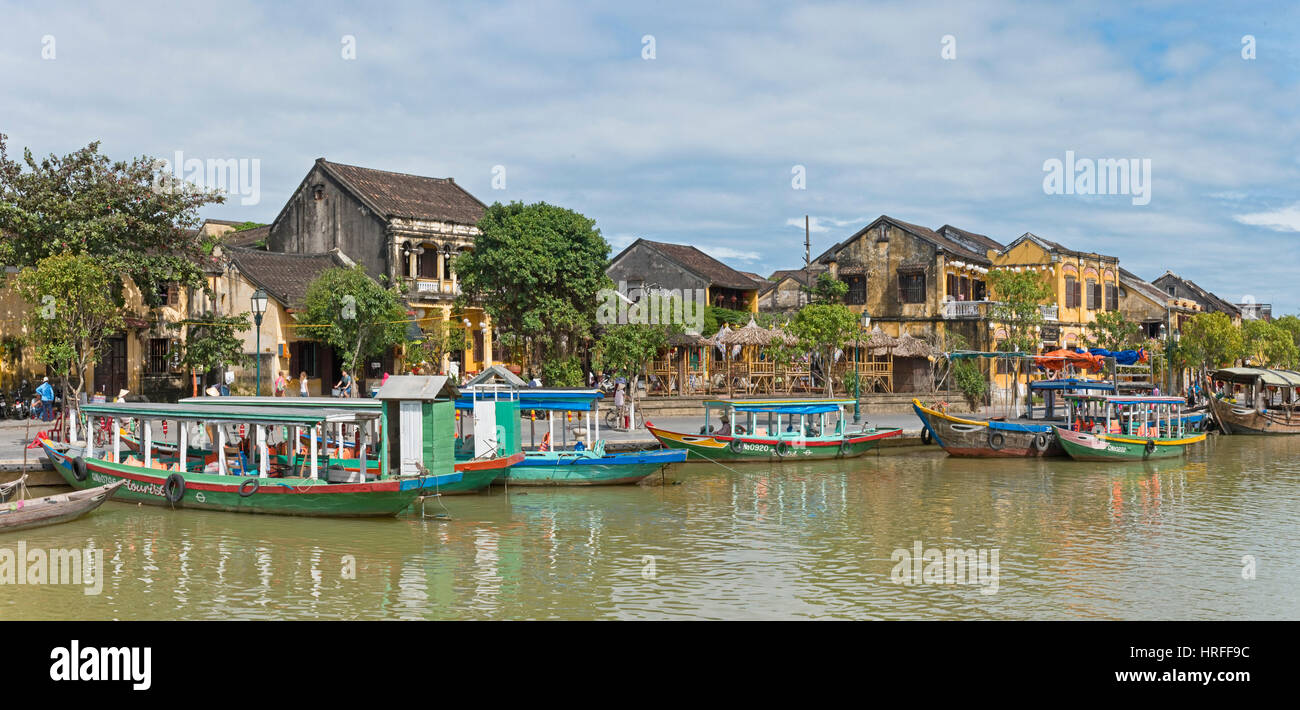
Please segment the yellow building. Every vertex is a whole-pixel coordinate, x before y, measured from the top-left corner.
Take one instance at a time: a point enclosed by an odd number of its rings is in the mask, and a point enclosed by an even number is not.
[[[1027,232],[1002,249],[988,252],[994,268],[1040,273],[1052,287],[1054,302],[1040,307],[1044,320],[1040,334],[1040,351],[1085,346],[1087,324],[1094,322],[1098,313],[1105,311],[1118,311],[1120,307],[1120,272],[1118,258],[1102,254],[1075,251]],[[1004,324],[989,322],[993,335],[993,350],[1007,335]],[[996,301],[996,293],[989,296]]]

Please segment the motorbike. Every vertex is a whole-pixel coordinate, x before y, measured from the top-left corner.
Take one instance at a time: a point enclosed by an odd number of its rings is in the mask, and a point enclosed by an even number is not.
[[[11,416],[15,419],[24,419],[28,417],[30,413],[29,406],[30,403],[26,394],[28,386],[28,382],[25,379],[14,392]]]

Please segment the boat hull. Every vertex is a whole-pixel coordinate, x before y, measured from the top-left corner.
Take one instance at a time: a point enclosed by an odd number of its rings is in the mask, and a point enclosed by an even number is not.
[[[496,481],[501,480],[508,475],[508,469],[524,460],[524,454],[520,452],[511,456],[479,461],[469,460],[457,461],[454,469],[462,474],[461,481],[439,487],[435,490],[428,490],[425,494],[461,495],[481,492],[487,489]]]
[[[85,459],[86,480],[77,480],[70,457],[45,446],[47,456],[59,474],[72,488],[83,489],[110,483],[125,482],[116,495],[116,500],[164,506],[176,509],[212,510],[243,513],[322,517],[377,517],[394,516],[406,509],[420,494],[431,478],[458,480],[458,474],[442,477],[426,477],[419,479],[398,479],[352,484],[330,484],[320,480],[257,478],[195,473],[184,473],[185,486],[179,500],[172,502],[165,496],[165,486],[168,476],[179,472],[122,465],[96,459]],[[240,495],[241,484],[245,489],[250,494]],[[258,481],[255,489],[246,482]]]
[[[1284,413],[1269,411],[1261,413],[1257,409],[1241,407],[1217,398],[1212,398],[1210,403],[1215,419],[1226,433],[1250,435],[1293,435],[1300,434],[1300,413],[1289,417]]]
[[[767,437],[733,436],[687,434],[658,428],[647,423],[646,427],[666,448],[687,450],[689,460],[755,462],[815,460],[858,457],[872,449],[883,439],[901,434],[903,429],[881,429],[839,440],[807,440],[779,439]]]
[[[950,455],[956,457],[1023,458],[1066,456],[1065,451],[1052,432],[1052,426],[963,419],[925,407],[917,400],[913,400],[913,407],[932,439]]]
[[[1147,439],[1105,434],[1094,434],[1055,427],[1053,432],[1070,458],[1081,461],[1140,461],[1175,458],[1183,455],[1189,445],[1203,441],[1207,436],[1203,433],[1177,439]]]
[[[508,485],[531,486],[584,486],[634,484],[659,471],[669,464],[685,461],[689,453],[684,450],[663,450],[601,456],[587,455],[582,452],[560,452],[526,455],[525,460],[510,469],[507,479]]]

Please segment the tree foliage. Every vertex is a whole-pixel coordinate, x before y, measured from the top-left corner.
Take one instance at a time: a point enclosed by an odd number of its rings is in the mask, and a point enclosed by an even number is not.
[[[1015,271],[1003,268],[990,271],[987,276],[990,289],[997,302],[990,310],[991,319],[1004,324],[1008,334],[1000,349],[1013,352],[1034,352],[1039,339],[1037,328],[1044,320],[1039,306],[1048,302],[1054,295],[1051,286],[1039,271]]]
[[[100,153],[98,141],[65,156],[51,155],[38,161],[28,148],[20,161],[9,158],[5,137],[0,134],[0,235],[0,264],[30,267],[50,256],[66,254],[91,256],[107,273],[129,276],[141,291],[148,306],[159,306],[158,294],[168,282],[199,289],[204,283],[200,262],[208,255],[208,247],[194,228],[198,225],[197,211],[201,206],[225,201],[219,193],[199,190],[186,181],[174,186],[159,181],[159,163],[148,156],[115,162]]]
[[[1284,368],[1294,368],[1300,358],[1300,352],[1290,331],[1285,327],[1263,320],[1250,320],[1245,322],[1242,328],[1242,356],[1249,359],[1252,365],[1263,367]]]
[[[308,286],[303,319],[309,324],[299,329],[302,335],[327,343],[339,353],[344,367],[356,375],[363,358],[382,354],[389,348],[406,342],[408,314],[399,292],[394,288],[386,289],[369,277],[359,264],[351,268],[334,268],[324,271]]]
[[[645,363],[654,358],[667,347],[667,335],[664,327],[655,325],[625,324],[606,327],[596,344],[593,354],[594,366],[608,374],[625,376],[632,385],[629,389],[630,395],[635,396],[637,379],[644,369]]]
[[[14,286],[18,294],[32,306],[26,319],[30,342],[34,345],[36,357],[63,378],[65,401],[76,401],[84,387],[89,368],[94,364],[106,338],[123,326],[119,303],[112,298],[114,279],[94,258],[86,255],[61,254],[45,257],[16,275]]]
[[[443,358],[446,354],[465,351],[469,343],[466,330],[456,326],[454,322],[434,321],[419,339],[406,342],[406,359],[408,363],[426,365],[440,371]]]
[[[190,317],[187,322],[170,324],[170,328],[184,331],[184,337],[181,343],[180,363],[188,370],[204,373],[228,364],[243,364],[244,359],[242,334],[252,327],[248,311],[234,316],[219,316],[211,314]]]
[[[806,351],[818,353],[827,375],[835,359],[835,351],[843,348],[859,333],[860,325],[858,318],[850,309],[842,305],[830,303],[814,303],[806,306],[796,313],[790,327],[790,332],[799,339],[800,345]],[[827,396],[833,396],[833,384],[830,377],[825,376]]]
[[[483,303],[498,332],[510,334],[526,347],[529,363],[537,363],[548,357],[569,357],[592,333],[598,292],[613,285],[605,275],[610,248],[592,220],[574,211],[545,203],[527,204],[514,202],[507,205],[496,203],[489,207],[480,221],[474,249],[457,257],[453,266],[460,280],[463,304],[472,301]]]
[[[811,303],[841,303],[848,292],[848,284],[827,273],[821,273],[811,287],[802,287],[805,292],[809,294]]]
[[[1095,320],[1087,325],[1085,339],[1089,346],[1103,348],[1113,351],[1124,350],[1139,343],[1140,326],[1136,323],[1130,322],[1118,311],[1104,311],[1096,314]]]
[[[1232,362],[1241,356],[1244,348],[1244,343],[1241,330],[1235,326],[1226,314],[1218,312],[1211,313],[1199,313],[1184,323],[1176,350],[1175,362],[1187,367],[1214,369]]]

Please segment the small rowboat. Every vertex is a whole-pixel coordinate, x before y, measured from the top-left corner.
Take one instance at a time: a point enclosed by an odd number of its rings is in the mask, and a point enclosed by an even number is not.
[[[538,486],[577,486],[631,484],[638,482],[670,464],[684,462],[688,454],[685,450],[664,449],[616,454],[605,454],[599,446],[597,450],[528,452],[523,461],[511,468],[507,479],[509,485]]]
[[[8,532],[55,524],[74,520],[94,510],[111,497],[126,481],[117,482],[64,494],[9,502],[0,505],[0,532]]]

